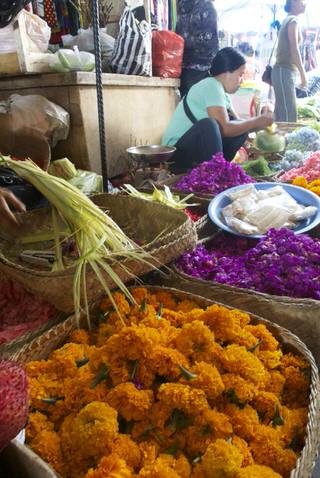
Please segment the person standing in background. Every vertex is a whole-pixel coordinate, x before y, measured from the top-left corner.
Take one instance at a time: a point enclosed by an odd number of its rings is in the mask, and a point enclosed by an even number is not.
[[[272,70],[272,84],[274,88],[275,96],[275,120],[283,122],[297,122],[296,92],[295,85],[297,73],[299,73],[301,82],[299,88],[303,90],[307,88],[307,82],[304,68],[299,48],[302,39],[300,30],[298,24],[298,16],[304,13],[306,8],[306,4],[305,0],[287,0],[285,6],[285,11],[289,14],[282,23],[279,33],[275,64]]]
[[[182,97],[186,95],[188,91],[194,84],[207,77],[214,57],[219,49],[218,31],[217,24],[217,13],[214,4],[214,0],[178,0],[178,17],[176,33],[183,37],[184,41],[184,47],[183,66],[180,81],[181,79],[180,93]]]

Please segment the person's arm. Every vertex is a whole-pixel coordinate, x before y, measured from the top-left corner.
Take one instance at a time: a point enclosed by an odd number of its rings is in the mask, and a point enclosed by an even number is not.
[[[298,43],[299,32],[298,25],[295,21],[288,24],[288,34],[290,50],[291,55],[293,62],[297,67],[300,75],[301,81],[301,87],[306,89],[307,83],[305,72],[303,65]]]
[[[17,225],[19,223],[10,208],[9,205],[13,206],[17,211],[22,212],[26,210],[25,206],[13,193],[6,189],[0,187],[0,212],[1,218],[3,218],[13,225]]]
[[[208,116],[216,120],[220,126],[221,132],[224,137],[228,137],[237,136],[247,132],[251,130],[259,129],[263,129],[269,126],[273,123],[273,115],[270,111],[265,113],[260,116],[251,118],[247,120],[230,121],[227,111],[224,107],[211,106],[207,108]]]

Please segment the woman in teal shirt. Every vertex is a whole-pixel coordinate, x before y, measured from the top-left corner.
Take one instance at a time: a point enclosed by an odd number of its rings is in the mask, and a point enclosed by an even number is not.
[[[173,171],[183,171],[201,162],[210,160],[215,153],[223,152],[226,160],[231,161],[246,139],[249,131],[255,129],[262,129],[272,124],[273,117],[271,112],[266,112],[260,116],[245,120],[240,120],[234,112],[228,95],[236,92],[240,86],[245,69],[245,59],[241,53],[229,46],[220,50],[213,59],[209,77],[192,86],[187,95],[180,101],[164,134],[162,144],[176,146],[176,152],[172,158],[174,162]]]

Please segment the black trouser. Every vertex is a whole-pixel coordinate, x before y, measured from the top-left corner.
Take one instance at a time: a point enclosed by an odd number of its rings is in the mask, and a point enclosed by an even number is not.
[[[224,157],[227,161],[231,161],[239,149],[244,143],[247,137],[247,133],[233,137],[222,137],[218,123],[212,118],[205,118],[194,124],[180,139],[175,146],[177,149],[171,160],[175,162],[171,169],[176,172],[181,171],[181,172],[191,168],[198,164],[211,159],[213,155],[219,152],[223,152]]]
[[[182,69],[182,71],[180,79],[180,89],[179,87],[181,98],[186,95],[191,87],[195,84],[207,77],[208,77],[208,71],[202,71],[191,69]]]

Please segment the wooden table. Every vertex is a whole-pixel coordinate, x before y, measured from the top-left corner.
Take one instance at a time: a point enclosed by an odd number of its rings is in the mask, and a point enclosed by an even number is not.
[[[163,133],[175,108],[178,98],[175,90],[179,85],[179,80],[112,74],[103,74],[104,104],[109,176],[113,177],[127,170],[128,160],[126,149],[130,146],[148,144],[159,144]],[[100,152],[98,128],[97,105],[95,85],[95,73],[74,72],[63,74],[49,73],[7,77],[0,77],[0,100],[6,99],[12,94],[19,94],[24,95],[37,94],[42,95],[65,109],[70,113],[71,121],[70,133],[68,139],[59,143],[53,151],[53,159],[68,157],[78,168],[100,172]]]

